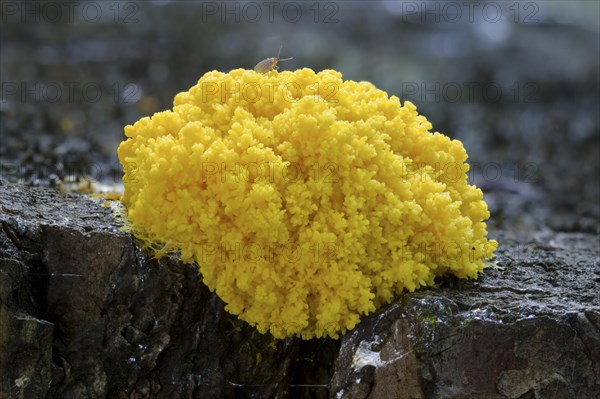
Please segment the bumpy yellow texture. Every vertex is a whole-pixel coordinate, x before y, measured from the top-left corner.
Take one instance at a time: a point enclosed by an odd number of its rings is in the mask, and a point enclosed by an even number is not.
[[[431,123],[417,114],[415,105],[389,96],[368,82],[344,81],[339,71],[327,70],[317,73],[309,69],[262,74],[240,68],[227,73],[213,71],[205,74],[194,87],[175,96],[173,109],[157,113],[124,128],[127,139],[119,145],[118,156],[125,169],[123,200],[136,236],[159,255],[176,250],[184,261],[197,261],[205,284],[226,302],[228,311],[258,328],[279,338],[296,335],[306,339],[325,336],[337,337],[357,325],[361,316],[369,314],[403,292],[434,284],[434,278],[446,274],[474,278],[484,267],[483,259],[492,256],[498,243],[487,240],[485,220],[490,216],[481,190],[467,183],[467,154],[461,142],[431,131]]]

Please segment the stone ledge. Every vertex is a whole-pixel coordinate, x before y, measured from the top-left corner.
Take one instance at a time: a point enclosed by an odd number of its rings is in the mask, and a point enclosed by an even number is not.
[[[165,259],[150,260],[131,237],[122,231],[111,210],[91,199],[74,195],[61,195],[53,191],[0,183],[0,354],[0,396],[12,398],[155,397],[237,397],[428,398],[600,398],[600,246],[597,235],[545,231],[530,235],[498,230],[490,234],[501,243],[497,258],[498,268],[487,268],[477,281],[446,279],[438,287],[400,296],[396,302],[365,320],[340,340],[273,340],[225,312],[223,302],[202,284],[196,266]]]

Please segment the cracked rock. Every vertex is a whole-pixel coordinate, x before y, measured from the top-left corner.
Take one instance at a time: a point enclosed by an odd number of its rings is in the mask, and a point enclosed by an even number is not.
[[[225,312],[223,302],[203,285],[196,266],[169,259],[151,260],[128,233],[123,231],[114,211],[89,198],[0,182],[0,398],[173,398],[178,397],[201,398],[243,397],[262,398],[600,398],[600,269],[598,237],[590,234],[542,232],[527,235],[497,230],[490,234],[501,243],[495,268],[487,268],[477,281],[446,279],[433,288],[400,296],[394,303],[367,318],[340,340],[275,340]]]

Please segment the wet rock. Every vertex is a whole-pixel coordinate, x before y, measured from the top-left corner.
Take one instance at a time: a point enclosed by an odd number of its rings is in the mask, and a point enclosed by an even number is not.
[[[27,266],[15,259],[0,257],[0,355],[0,397],[6,397],[1,394],[9,391],[16,397],[30,398],[43,397],[47,391],[51,380],[51,364],[53,324],[36,317],[25,310],[30,308],[27,276],[29,271]],[[6,236],[1,236],[3,242]]]
[[[488,268],[478,281],[445,279],[438,287],[406,295],[362,323],[340,340],[275,340],[225,312],[223,302],[202,284],[196,266],[169,259],[149,259],[130,235],[123,231],[115,211],[90,198],[0,182],[0,397],[20,398],[153,397],[356,398],[596,398],[600,393],[600,302],[597,294],[600,283],[599,244],[596,235],[544,232],[526,235],[497,231],[493,234],[501,243],[497,262],[503,269]]]
[[[332,396],[340,398],[600,398],[600,301],[598,294],[600,287],[600,246],[597,236],[584,234],[558,234],[547,232],[530,238],[498,231],[495,235],[502,245],[498,252],[498,268],[488,268],[478,281],[447,281],[440,289],[425,290],[404,296],[386,309],[362,322],[353,332],[342,338],[335,374],[331,383]],[[363,375],[366,367],[373,376],[366,389]]]
[[[304,341],[295,339],[277,340],[256,330],[225,311],[223,302],[203,285],[196,266],[167,259],[149,259],[129,234],[121,231],[113,210],[100,206],[99,201],[75,195],[61,195],[52,190],[0,183],[0,310],[1,386],[0,397],[22,398],[171,397],[284,397],[290,395],[310,398],[328,396],[328,385],[339,346],[334,340]]]

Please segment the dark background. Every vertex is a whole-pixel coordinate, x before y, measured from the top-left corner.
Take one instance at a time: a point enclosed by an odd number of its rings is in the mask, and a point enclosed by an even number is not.
[[[600,202],[600,122],[599,118],[600,6],[598,1],[462,1],[438,2],[422,0],[377,2],[341,1],[204,2],[196,1],[4,1],[0,2],[0,178],[35,185],[52,185],[78,177],[90,177],[108,185],[119,184],[121,173],[115,151],[123,137],[123,126],[171,106],[174,95],[191,87],[206,71],[253,67],[259,60],[275,55],[282,44],[282,57],[294,56],[294,60],[281,64],[282,69],[310,68],[317,70],[332,68],[341,71],[346,79],[370,81],[390,94],[413,102],[433,124],[435,130],[464,141],[472,163],[471,181],[483,188],[492,212],[491,228],[599,232]]]

